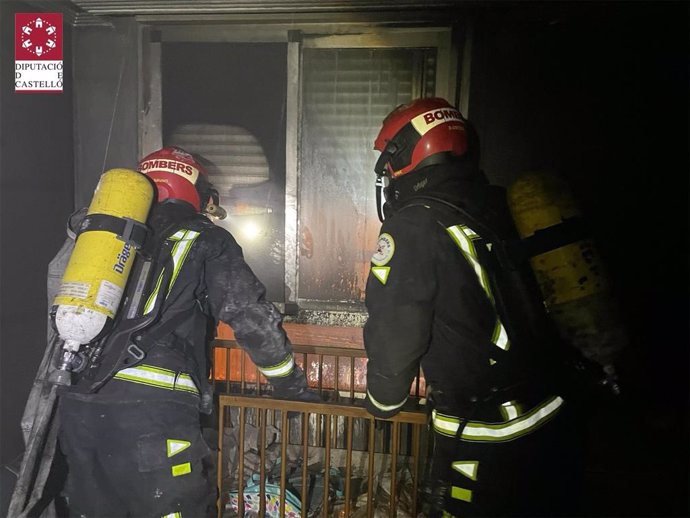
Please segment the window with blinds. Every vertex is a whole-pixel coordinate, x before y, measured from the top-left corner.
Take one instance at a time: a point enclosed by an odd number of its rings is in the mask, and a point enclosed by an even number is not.
[[[298,297],[300,301],[311,301],[361,304],[371,257],[380,225],[377,219],[373,168],[377,158],[373,143],[384,117],[394,108],[416,97],[435,95],[436,49],[402,48],[371,48],[342,49],[304,48],[302,58],[302,108],[298,199],[299,215]]]
[[[247,262],[267,288],[267,298],[277,303],[284,300],[285,262],[284,258],[285,148],[285,111],[287,78],[286,43],[226,43],[176,42],[164,44],[162,50],[163,145],[176,145],[198,155],[207,169],[211,181],[219,191],[221,204],[228,213],[228,217],[215,223],[230,231],[242,248]]]
[[[373,168],[378,155],[372,145],[384,117],[395,107],[419,96],[430,96],[443,89],[444,70],[439,59],[441,37],[433,38],[414,33],[401,35],[376,47],[349,47],[345,40],[322,43],[299,43],[299,60],[293,60],[286,43],[165,42],[161,49],[162,142],[166,145],[178,145],[203,157],[229,217],[216,223],[230,230],[242,247],[248,263],[266,286],[268,299],[277,303],[297,303],[300,308],[329,311],[344,306],[362,312],[365,284],[380,224],[377,219]],[[295,200],[294,210],[287,211],[290,200]],[[300,85],[292,91],[287,87],[292,84]]]

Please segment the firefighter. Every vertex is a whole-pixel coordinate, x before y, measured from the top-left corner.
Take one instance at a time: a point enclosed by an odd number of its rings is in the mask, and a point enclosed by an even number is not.
[[[431,516],[555,516],[575,512],[577,460],[576,434],[570,413],[572,409],[557,384],[555,347],[530,274],[511,245],[516,238],[502,188],[489,185],[478,166],[478,137],[461,113],[442,98],[423,98],[397,108],[386,117],[373,146],[381,153],[376,166],[380,218],[383,222],[366,286],[366,305],[369,317],[364,329],[364,343],[368,357],[366,410],[378,418],[389,418],[405,407],[413,380],[421,368],[427,384],[427,401],[433,444],[426,509]]]
[[[144,248],[155,259],[153,271],[169,269],[169,276],[153,275],[142,303],[142,315],[158,309],[159,315],[154,322],[122,344],[114,342],[91,361],[60,400],[59,411],[60,424],[59,445],[66,458],[69,472],[65,492],[71,516],[95,518],[128,516],[189,518],[216,516],[216,477],[213,471],[214,458],[201,433],[200,419],[211,411],[209,343],[219,319],[233,327],[236,338],[274,388],[274,397],[312,401],[321,400],[307,388],[306,378],[296,363],[277,308],[265,299],[265,289],[244,260],[241,249],[232,235],[201,213],[209,204],[218,203],[217,195],[198,159],[181,149],[168,146],[143,158],[138,169],[154,182],[158,195],[148,219],[149,233]],[[117,320],[109,336],[119,336]]]

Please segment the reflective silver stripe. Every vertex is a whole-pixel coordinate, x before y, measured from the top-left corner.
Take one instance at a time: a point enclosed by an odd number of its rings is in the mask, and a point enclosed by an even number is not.
[[[497,315],[496,323],[492,337],[492,342],[497,346],[502,349],[507,351],[510,346],[510,342],[506,331],[501,321]]]
[[[126,368],[119,371],[114,375],[115,379],[151,386],[168,390],[181,390],[199,395],[198,389],[188,374],[182,373],[178,374],[174,371],[148,365],[140,365],[135,367]]]
[[[199,391],[196,385],[192,379],[189,375],[184,373],[180,373],[175,381],[175,385],[174,389],[194,393],[198,395]]]
[[[176,513],[171,513],[163,516],[160,518],[183,518],[182,513],[180,512],[174,512]]]
[[[529,433],[555,415],[564,402],[561,397],[556,396],[534,408],[528,413],[515,419],[502,423],[487,423],[476,421],[467,421],[460,436],[462,440],[478,442],[499,442],[511,440]],[[452,437],[456,436],[460,423],[460,418],[437,413],[434,409],[432,413],[432,420],[435,431],[440,434]]]
[[[161,272],[157,280],[156,284],[145,305],[144,310],[144,314],[148,314],[152,310],[159,291],[160,287],[163,277],[163,272]]]
[[[479,461],[453,461],[451,464],[452,469],[460,473],[468,478],[473,481],[477,481],[477,475],[478,471]]]
[[[470,228],[464,225],[456,225],[446,228],[447,231],[455,243],[460,249],[463,255],[473,268],[480,283],[491,303],[495,304],[493,296],[488,279],[487,273],[479,261],[473,241],[482,237]],[[496,322],[492,337],[492,342],[498,347],[506,351],[510,348],[510,341],[506,331],[498,315],[496,315]]]
[[[521,406],[514,401],[509,401],[501,404],[500,409],[501,413],[506,421],[509,421],[517,418],[522,415],[522,411]]]
[[[168,293],[170,293],[188,253],[195,239],[199,236],[199,232],[188,230],[180,230],[167,239],[177,241],[171,252],[173,263],[173,273],[170,282]],[[147,301],[144,310],[144,314],[148,314],[152,310],[159,292],[163,274],[161,273],[154,288]]]
[[[140,366],[122,369],[116,373],[114,378],[154,386],[165,389],[174,390],[176,372],[147,365],[140,365]]]
[[[193,243],[199,235],[199,232],[188,230],[180,240],[174,245],[172,252],[171,251],[174,265],[174,269],[170,284],[170,289],[172,289],[180,270]]]
[[[267,377],[283,377],[289,375],[293,371],[294,367],[294,359],[292,353],[287,358],[280,363],[276,365],[267,367],[258,367],[260,372]]]
[[[400,408],[404,405],[408,398],[407,395],[404,400],[397,404],[391,405],[386,405],[377,401],[371,394],[367,388],[367,394],[369,399],[374,406],[379,409],[386,412],[395,410]]]
[[[491,300],[493,301],[493,298],[486,273],[477,258],[476,250],[472,241],[480,237],[471,228],[461,225],[458,225],[447,228],[448,233],[450,234],[456,244],[461,250],[463,254],[474,270],[481,285]]]
[[[459,420],[457,417],[445,415],[433,410],[432,413],[432,421],[435,431],[443,435],[455,437],[456,434],[459,427]]]

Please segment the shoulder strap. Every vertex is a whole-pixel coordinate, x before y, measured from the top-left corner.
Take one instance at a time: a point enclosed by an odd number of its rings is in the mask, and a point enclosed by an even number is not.
[[[519,240],[510,240],[498,235],[495,230],[478,219],[462,206],[440,198],[428,195],[418,195],[410,199],[402,209],[414,206],[424,206],[434,210],[438,214],[442,215],[440,222],[447,227],[458,222],[452,220],[459,215],[465,224],[485,239],[492,243],[492,247],[495,251],[495,256],[501,267],[513,270],[527,257],[523,251]]]
[[[92,381],[87,391],[95,392],[117,372],[123,368],[135,366],[143,360],[154,342],[150,340],[142,341],[140,333],[158,321],[166,296],[157,296],[151,311],[141,314],[142,293],[146,286],[152,284],[151,279],[158,284],[160,293],[167,293],[174,271],[172,256],[172,246],[170,237],[186,226],[186,221],[178,221],[167,226],[153,239],[146,243],[141,254],[137,255],[133,273],[126,287],[124,303],[119,312],[111,333],[105,337],[91,355],[89,368],[84,377]],[[156,331],[156,335],[167,332],[176,323],[174,319]]]
[[[491,252],[485,256],[489,262],[489,275],[496,306],[504,324],[512,335],[519,340],[542,341],[550,341],[557,340],[555,331],[544,309],[539,289],[527,260],[529,256],[519,240],[506,240],[489,226],[483,223],[462,207],[446,200],[421,194],[411,199],[409,206],[424,205],[440,216],[439,223],[446,227],[456,224],[459,216],[466,225],[492,244]]]

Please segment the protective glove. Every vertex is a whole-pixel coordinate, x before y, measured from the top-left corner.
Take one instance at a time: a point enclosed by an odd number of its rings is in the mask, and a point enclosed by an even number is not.
[[[272,378],[270,381],[274,389],[272,394],[274,398],[299,401],[314,402],[321,402],[323,401],[317,392],[308,388],[306,378],[302,370],[296,365],[294,369],[289,375],[281,378]]]

